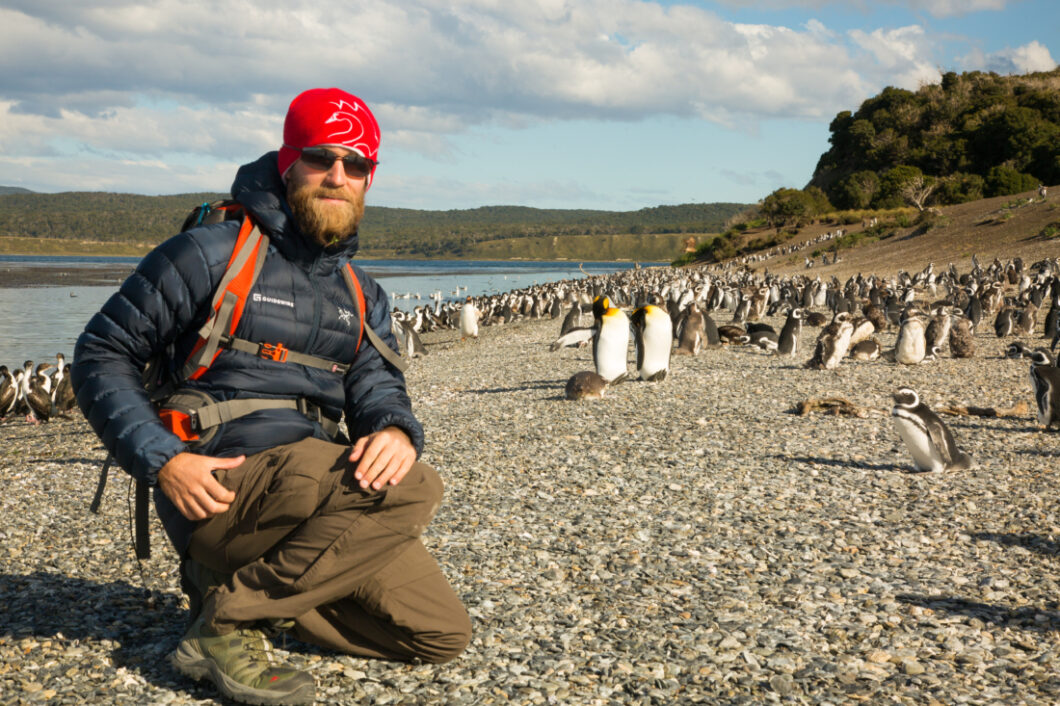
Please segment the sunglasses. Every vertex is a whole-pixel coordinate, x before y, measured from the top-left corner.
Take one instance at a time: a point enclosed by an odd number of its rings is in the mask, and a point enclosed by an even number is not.
[[[347,176],[351,178],[363,178],[369,175],[378,162],[353,152],[343,156],[334,153],[323,147],[308,147],[300,149],[292,148],[300,152],[301,160],[311,168],[323,171],[329,171],[336,161],[341,161]]]

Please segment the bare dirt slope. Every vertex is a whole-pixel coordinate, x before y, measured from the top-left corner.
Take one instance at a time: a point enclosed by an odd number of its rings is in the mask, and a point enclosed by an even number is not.
[[[987,199],[941,208],[941,225],[917,235],[918,227],[898,228],[896,234],[886,239],[840,250],[838,263],[823,265],[819,255],[810,270],[805,267],[805,258],[817,249],[828,250],[831,243],[809,244],[798,252],[751,263],[755,270],[779,274],[810,274],[824,278],[835,275],[841,279],[857,273],[893,274],[899,270],[918,271],[933,261],[938,270],[953,262],[960,272],[971,268],[971,257],[974,253],[984,266],[996,257],[1003,262],[1019,255],[1027,265],[1047,257],[1060,257],[1060,237],[1048,238],[1040,235],[1047,226],[1060,223],[1060,196],[1055,189],[1052,196],[1043,201],[1033,192]],[[863,230],[860,224],[842,226],[832,222],[807,227],[785,245],[801,242],[810,243],[820,235],[841,228],[848,233]],[[747,237],[762,237],[760,232]]]

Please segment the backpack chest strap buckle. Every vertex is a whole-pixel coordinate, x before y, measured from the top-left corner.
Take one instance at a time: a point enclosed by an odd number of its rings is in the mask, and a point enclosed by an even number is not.
[[[290,350],[281,343],[269,344],[271,343],[259,343],[257,355],[261,358],[271,360],[278,362],[286,362],[289,354]]]

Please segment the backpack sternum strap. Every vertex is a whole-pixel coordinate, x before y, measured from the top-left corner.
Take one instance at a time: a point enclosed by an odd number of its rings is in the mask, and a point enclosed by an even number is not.
[[[278,362],[292,363],[338,373],[343,375],[348,371],[350,366],[323,358],[302,353],[287,348],[281,343],[257,343],[234,337],[228,337],[223,342],[223,347],[251,354],[257,357]]]

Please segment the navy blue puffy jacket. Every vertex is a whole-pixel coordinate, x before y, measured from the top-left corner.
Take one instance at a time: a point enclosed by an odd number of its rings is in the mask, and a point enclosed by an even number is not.
[[[352,440],[391,425],[405,429],[419,454],[423,445],[423,430],[412,413],[403,375],[387,362],[365,338],[355,356],[359,325],[341,270],[358,249],[356,233],[337,249],[325,250],[303,238],[286,208],[285,190],[276,166],[275,151],[239,169],[231,194],[247,209],[270,240],[269,252],[234,335],[253,342],[282,343],[289,349],[352,366],[346,374],[264,359],[240,351],[224,350],[204,375],[184,385],[205,391],[218,400],[238,398],[308,399],[336,421],[344,411]],[[80,408],[120,467],[155,486],[158,472],[169,459],[183,451],[228,457],[253,453],[309,437],[328,438],[320,426],[295,410],[276,409],[260,411],[224,424],[206,446],[190,449],[161,423],[142,386],[140,373],[149,359],[170,348],[177,371],[192,348],[211,310],[212,298],[234,248],[240,222],[235,220],[181,232],[152,251],[88,324],[76,344],[71,377]],[[380,286],[357,266],[353,266],[366,298],[367,323],[394,349],[387,298]],[[169,535],[179,550],[184,551],[191,526],[161,492],[155,492],[156,506]]]

